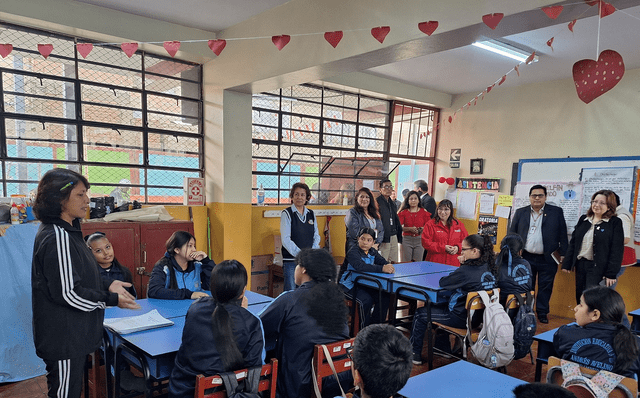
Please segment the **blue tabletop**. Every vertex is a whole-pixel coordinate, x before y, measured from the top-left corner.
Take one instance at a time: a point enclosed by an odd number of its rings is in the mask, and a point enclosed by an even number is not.
[[[640,309],[637,309],[629,313],[629,315],[636,316],[636,317],[640,316]]]
[[[245,290],[245,296],[247,297],[249,304],[269,303],[273,301],[274,299],[268,296],[264,295],[251,291],[247,290],[246,292]]]
[[[416,275],[438,273],[446,272],[449,273],[454,271],[457,267],[452,266],[443,264],[424,261],[420,262],[407,263],[399,264],[395,264],[395,273],[391,275],[395,278]]]
[[[171,318],[175,325],[170,326],[122,335],[120,337],[136,347],[142,350],[150,356],[153,357],[177,352],[181,343],[182,331],[184,327],[185,317],[179,317]]]
[[[398,278],[395,278],[390,281],[391,285],[391,291],[396,292],[401,287],[409,287],[423,291],[428,295],[432,302],[445,302],[448,294],[444,294],[445,290],[439,286],[439,281],[442,277],[448,275],[445,273],[435,273],[433,274],[427,274],[410,276]],[[409,292],[405,292],[406,295],[417,299],[423,299],[422,295],[416,295]]]
[[[478,398],[509,397],[513,396],[512,391],[515,387],[526,382],[504,374],[464,361],[460,361],[411,377],[405,386],[399,393],[409,398],[415,398],[428,396],[453,398],[458,397],[473,397]]]
[[[165,318],[184,317],[194,300],[187,299],[183,300],[174,300],[154,299],[150,298],[148,299],[140,299],[135,301],[141,306],[141,309],[131,310],[133,309],[123,309],[116,307],[110,307],[105,310],[105,319],[136,316],[144,314],[155,309]]]

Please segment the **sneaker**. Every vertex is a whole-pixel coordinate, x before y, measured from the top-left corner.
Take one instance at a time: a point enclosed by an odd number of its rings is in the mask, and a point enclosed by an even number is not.
[[[420,353],[413,353],[413,357],[412,362],[414,365],[422,365],[423,363]]]

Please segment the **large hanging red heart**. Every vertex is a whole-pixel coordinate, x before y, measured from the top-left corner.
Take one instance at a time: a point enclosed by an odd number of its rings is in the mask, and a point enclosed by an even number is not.
[[[422,22],[418,24],[418,26],[419,30],[426,34],[426,35],[431,36],[436,29],[437,29],[439,25],[438,21],[430,21],[426,22]]]
[[[164,41],[163,46],[168,53],[171,57],[175,57],[175,56],[179,49],[181,44],[180,41]]]
[[[587,104],[616,86],[623,76],[625,71],[624,63],[620,54],[612,50],[605,50],[600,53],[597,61],[586,59],[576,62],[573,66],[573,76],[578,96],[581,100]]]
[[[603,1],[601,1],[600,10],[600,18],[603,18],[614,13],[617,9],[612,5]]]
[[[86,59],[86,58],[92,50],[93,48],[93,44],[91,43],[77,43],[76,46],[78,52],[82,57]]]
[[[12,52],[13,48],[12,44],[7,44],[9,43],[5,44],[0,44],[0,57],[1,55],[3,59],[4,58],[10,54]]]
[[[290,35],[281,35],[277,36],[272,36],[272,41],[274,45],[279,49],[277,50],[282,50],[290,41],[291,38]]]
[[[551,6],[547,7],[543,7],[542,10],[548,17],[555,20],[560,14],[563,10],[563,6]]]
[[[226,40],[222,39],[218,39],[216,40],[209,40],[208,43],[209,48],[218,56],[219,56],[226,46]]]
[[[130,58],[134,55],[138,48],[138,43],[136,42],[132,42],[134,43],[123,43],[121,44],[121,48],[126,55]]]
[[[342,40],[343,36],[343,32],[341,31],[334,31],[332,32],[325,32],[324,35],[325,40],[333,47],[336,48],[340,41]]]
[[[380,27],[372,28],[371,31],[372,36],[381,43],[383,43],[387,35],[390,31],[390,27],[388,26],[384,26]]]
[[[483,15],[482,19],[485,24],[490,28],[494,30],[495,30],[498,25],[504,16],[504,14],[502,13],[495,13],[491,14]]]
[[[50,55],[53,50],[53,45],[51,44],[39,44],[37,45],[39,53],[46,59]]]

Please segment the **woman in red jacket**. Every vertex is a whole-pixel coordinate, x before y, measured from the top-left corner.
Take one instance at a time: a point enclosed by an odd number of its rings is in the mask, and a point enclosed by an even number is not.
[[[461,243],[468,234],[464,225],[453,216],[453,206],[450,200],[444,199],[439,204],[433,219],[429,220],[425,226],[422,235],[422,244],[427,252],[426,261],[434,262],[456,266],[460,265],[457,257],[461,254]]]

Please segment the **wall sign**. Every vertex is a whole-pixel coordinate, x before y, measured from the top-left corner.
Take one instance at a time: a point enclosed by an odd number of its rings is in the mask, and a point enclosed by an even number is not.
[[[500,178],[456,178],[456,188],[460,189],[481,190],[495,191],[499,191],[500,187]]]

